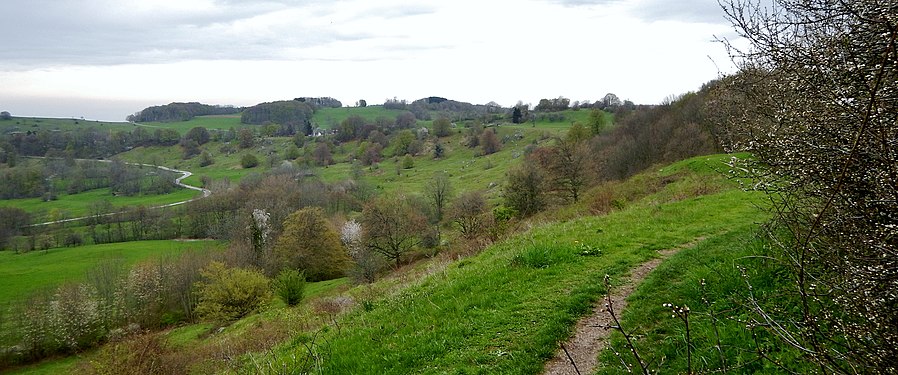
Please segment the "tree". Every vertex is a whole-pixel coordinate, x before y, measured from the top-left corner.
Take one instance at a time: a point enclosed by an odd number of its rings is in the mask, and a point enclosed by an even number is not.
[[[189,130],[187,134],[183,137],[186,139],[195,141],[198,145],[202,145],[210,141],[210,135],[208,131],[205,127],[194,127]]]
[[[227,268],[223,263],[213,262],[203,269],[201,273],[205,280],[196,284],[199,297],[199,302],[195,311],[203,318],[220,322],[229,322],[243,317],[261,307],[270,300],[271,296],[268,279],[258,271],[239,268]]]
[[[317,165],[322,166],[327,166],[333,164],[333,160],[329,146],[326,142],[322,142],[317,145],[313,152],[313,157]]]
[[[526,163],[509,171],[503,192],[503,196],[506,206],[515,210],[521,217],[526,217],[536,213],[542,210],[546,207],[546,200],[544,190],[544,177],[540,169],[528,163]]]
[[[402,256],[420,243],[420,236],[427,228],[426,220],[403,195],[396,195],[391,197],[376,198],[365,205],[362,213],[361,222],[363,230],[362,241],[369,249],[382,255],[394,261],[396,268],[400,266]]]
[[[424,188],[424,194],[428,201],[434,209],[434,220],[437,224],[443,220],[444,210],[454,194],[452,185],[448,175],[444,172],[436,172],[429,181],[426,182]]]
[[[519,124],[523,122],[523,114],[520,108],[516,106],[513,108],[512,115],[512,123]]]
[[[537,149],[531,156],[544,172],[546,187],[560,196],[568,202],[575,202],[579,200],[579,193],[586,182],[585,166],[586,162],[586,144],[579,142],[575,142],[565,139],[556,139],[555,147]]]
[[[8,241],[13,237],[19,235],[21,232],[21,228],[28,224],[30,220],[30,218],[27,212],[17,207],[0,207],[0,249],[4,249],[8,245]]]
[[[435,119],[433,123],[434,135],[437,137],[445,137],[451,134],[451,122],[447,117],[441,117],[436,120]]]
[[[347,142],[357,138],[362,128],[365,124],[365,120],[361,117],[357,115],[353,115],[343,120],[338,128],[337,134],[336,136],[338,141],[343,142]]]
[[[590,137],[590,131],[579,122],[575,122],[568,130],[565,140],[566,142],[575,143],[579,143],[586,140]]]
[[[395,136],[392,142],[394,151],[393,156],[402,156],[410,153],[410,148],[411,144],[415,141],[415,135],[409,130],[402,130],[399,134]]]
[[[487,203],[481,191],[471,191],[463,194],[454,201],[449,212],[450,220],[458,225],[461,235],[466,238],[472,239],[478,236],[485,225],[486,219],[485,214],[487,211]]]
[[[898,354],[898,319],[894,312],[898,302],[898,198],[898,133],[895,125],[898,121],[898,17],[894,2],[865,0],[857,1],[775,1],[774,11],[768,11],[755,2],[724,1],[724,8],[738,33],[751,44],[744,53],[732,47],[741,73],[724,79],[714,107],[730,111],[723,116],[730,131],[727,136],[730,150],[752,152],[758,162],[738,166],[752,172],[772,199],[776,222],[776,256],[787,268],[795,296],[796,316],[757,307],[755,322],[790,322],[770,329],[827,373],[895,373]],[[751,323],[763,328],[771,325]]]
[[[599,135],[608,126],[604,111],[597,109],[592,109],[590,113],[588,121],[588,127],[592,135]]]
[[[497,137],[493,130],[484,130],[480,136],[479,141],[480,146],[482,147],[483,155],[489,155],[499,151],[501,146]]]
[[[238,132],[239,147],[244,149],[253,147],[255,145],[254,136],[252,130],[247,128],[241,128]]]
[[[417,123],[417,120],[415,116],[412,112],[404,112],[396,117],[395,124],[397,128],[402,129],[407,129],[415,127]]]
[[[317,207],[307,207],[299,210],[288,216],[284,223],[284,229],[275,246],[275,254],[287,268],[302,269],[310,281],[328,280],[344,276],[350,265],[350,260],[340,242],[340,237],[337,232],[325,218],[323,209]]]
[[[612,93],[607,93],[601,101],[602,109],[613,109],[622,105],[622,103],[618,96]]]
[[[3,111],[1,112],[0,113],[0,120],[11,120],[12,118],[11,113],[7,111]]]

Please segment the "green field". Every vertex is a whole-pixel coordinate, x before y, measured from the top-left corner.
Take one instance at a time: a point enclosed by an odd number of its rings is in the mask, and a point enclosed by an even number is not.
[[[10,251],[0,251],[0,286],[0,301],[4,302],[27,297],[30,293],[55,287],[66,282],[78,282],[84,279],[87,271],[106,260],[121,260],[126,265],[149,259],[177,255],[186,251],[203,251],[221,247],[220,243],[213,241],[164,241],[142,241],[84,246],[73,248],[61,248],[17,254]]]
[[[115,196],[109,188],[91,190],[76,194],[60,194],[57,200],[43,202],[42,198],[29,198],[0,200],[0,206],[20,208],[31,214],[33,224],[55,220],[87,216],[91,214],[91,207],[100,201],[107,201],[112,204],[112,208],[119,208],[143,206],[149,207],[163,205],[188,200],[196,197],[202,193],[194,190],[180,188],[168,194],[160,195]]]
[[[6,133],[16,131],[21,131],[23,132],[41,130],[60,130],[64,131],[68,130],[94,128],[106,130],[131,131],[135,126],[126,122],[111,122],[77,119],[51,118],[40,118],[14,117],[10,120],[0,121],[0,133]]]

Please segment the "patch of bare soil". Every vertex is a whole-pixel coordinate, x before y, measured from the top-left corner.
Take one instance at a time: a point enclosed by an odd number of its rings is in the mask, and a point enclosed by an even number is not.
[[[547,362],[543,375],[567,375],[592,374],[597,364],[597,355],[607,347],[612,330],[610,326],[614,325],[613,319],[606,309],[606,296],[598,301],[591,314],[579,320],[576,327],[574,336],[565,342],[557,352],[553,359]],[[695,241],[675,248],[659,251],[661,257],[642,264],[631,271],[624,284],[613,289],[610,296],[615,314],[619,317],[627,306],[627,299],[644,279],[667,258],[683,249],[693,247],[701,238]]]

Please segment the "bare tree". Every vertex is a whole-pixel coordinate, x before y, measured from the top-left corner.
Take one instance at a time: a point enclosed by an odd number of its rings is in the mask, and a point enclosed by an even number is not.
[[[454,193],[453,188],[448,175],[444,172],[436,172],[429,181],[425,182],[425,189],[424,193],[429,202],[434,208],[434,220],[437,224],[443,220],[445,208]]]
[[[457,224],[462,235],[469,239],[476,238],[485,225],[486,218],[484,217],[487,207],[487,203],[481,191],[473,191],[471,192],[466,192],[456,199],[452,206],[449,214],[452,221]]]

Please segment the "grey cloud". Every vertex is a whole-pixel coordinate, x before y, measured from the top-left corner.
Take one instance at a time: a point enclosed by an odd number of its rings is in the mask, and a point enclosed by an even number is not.
[[[0,28],[0,69],[28,69],[38,66],[65,64],[83,65],[169,62],[190,59],[277,59],[287,48],[306,48],[341,41],[363,40],[367,35],[342,33],[336,30],[322,30],[306,26],[299,20],[289,25],[275,26],[256,35],[248,33],[236,34],[228,32],[236,23],[273,12],[320,3],[311,1],[289,0],[274,1],[258,0],[250,1],[220,0],[216,2],[218,8],[205,12],[162,12],[137,16],[128,9],[106,9],[101,0],[75,1],[33,0],[24,4],[0,3],[0,13],[6,17]],[[414,8],[407,14],[419,11]]]
[[[695,22],[718,24],[728,24],[724,17],[724,13],[716,0],[703,0],[681,1],[659,0],[647,0],[630,11],[635,16],[650,21],[672,21]]]
[[[574,7],[579,6],[585,6],[600,5],[616,3],[620,2],[622,0],[549,0],[549,2],[556,3],[561,5]]]

